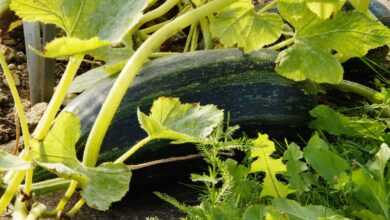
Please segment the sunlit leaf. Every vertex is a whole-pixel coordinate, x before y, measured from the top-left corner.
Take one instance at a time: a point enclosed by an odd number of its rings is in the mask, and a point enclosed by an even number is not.
[[[0,172],[4,171],[13,170],[26,170],[32,168],[32,167],[31,163],[29,163],[16,156],[9,153],[5,151],[1,150],[0,151]]]
[[[67,37],[78,38],[81,40],[86,40],[97,37],[97,39],[104,42],[108,41],[114,44],[119,44],[127,34],[131,28],[135,26],[142,16],[142,12],[147,4],[147,0],[97,0],[93,1],[87,0],[12,0],[10,6],[15,13],[26,21],[39,21],[45,23],[55,24],[66,32]],[[71,51],[67,54],[71,56]],[[102,43],[100,46],[107,45]]]
[[[140,125],[148,134],[151,138],[160,139],[169,139],[179,143],[190,142],[200,142],[207,138],[213,131],[223,120],[223,111],[218,109],[215,105],[208,105],[202,106],[199,104],[182,104],[178,98],[173,98],[161,97],[153,103],[150,115],[146,115],[140,111],[138,111],[138,117]]]
[[[366,118],[353,117],[349,117],[342,114],[325,105],[319,105],[310,112],[311,116],[315,118],[310,125],[313,128],[325,131],[331,134],[336,135],[344,135],[352,137],[356,137],[369,138],[381,140],[381,138],[384,134],[386,127],[384,124],[379,121]],[[333,120],[329,120],[330,117]]]
[[[315,20],[308,25],[302,25],[302,20],[289,19],[297,23],[295,38],[294,36],[295,45],[280,53],[278,59],[278,64],[276,71],[280,74],[288,78],[298,81],[309,79],[318,83],[331,83],[335,84],[340,83],[343,78],[343,70],[340,63],[332,52],[336,51],[343,61],[353,57],[362,57],[371,49],[385,45],[390,41],[390,30],[379,22],[374,20],[359,12],[353,11],[351,12],[340,12],[332,18],[321,22]]]
[[[251,172],[264,172],[265,176],[263,184],[263,189],[261,193],[261,197],[267,196],[278,197],[284,198],[290,193],[287,185],[283,184],[277,179],[276,175],[282,173],[286,172],[286,167],[283,163],[281,159],[275,159],[271,157],[275,150],[275,144],[269,139],[268,135],[264,134],[259,134],[258,138],[254,141],[254,145],[251,151],[251,158],[258,158],[251,164]]]
[[[310,184],[305,177],[305,176],[304,172],[308,170],[306,163],[302,162],[301,159],[303,159],[303,152],[301,151],[299,146],[294,143],[290,144],[289,143],[287,150],[285,151],[283,159],[287,161],[286,165],[287,167],[287,173],[289,184],[293,188],[300,192],[304,192],[309,190],[310,188]]]
[[[308,28],[310,26],[316,24],[314,23],[322,22],[321,19],[308,8],[306,4],[306,0],[279,0],[278,3],[278,8],[280,13],[284,19],[285,19],[298,31],[304,28]]]
[[[274,13],[257,13],[251,0],[238,0],[238,1],[225,8],[211,19],[211,31],[214,37],[220,40],[225,47],[232,47],[237,46],[244,49],[246,51],[251,51],[262,48],[278,40],[281,35],[283,27],[283,22],[279,15]]]
[[[81,40],[77,38],[67,37],[61,37],[63,38],[58,38],[52,41],[47,44],[46,45],[44,49],[44,56],[53,58],[58,57],[63,57],[75,54],[84,54],[88,52],[89,51],[94,50],[98,48],[110,45],[110,42],[106,41],[99,40],[99,38],[95,37],[91,38],[87,40]]]
[[[59,163],[39,163],[39,165],[51,171],[64,178],[76,180],[79,182],[82,189],[81,194],[82,197],[90,207],[103,211],[108,210],[111,204],[122,199],[128,191],[131,178],[131,171],[126,165],[119,163],[104,163],[97,167],[86,167],[79,163],[75,163],[72,165],[66,165]]]
[[[76,144],[80,137],[80,120],[77,116],[72,113],[68,112],[62,112],[57,118],[53,126],[46,137],[43,141],[43,143],[32,143],[32,150],[34,159],[40,162],[51,163],[57,163],[72,164],[77,163],[76,150]]]
[[[349,0],[349,1],[354,7],[356,9],[361,12],[367,13],[369,9],[370,0]]]
[[[286,199],[277,198],[272,201],[272,206],[281,212],[286,214],[291,218],[289,219],[300,220],[328,220],[333,219],[344,220],[348,220],[348,218],[343,217],[339,215],[329,208],[322,206],[316,206],[312,205],[306,206],[302,206],[294,200],[290,200]]]
[[[340,10],[341,8],[344,4],[346,0],[306,0],[306,3],[309,9],[319,17],[322,19],[327,19],[333,14]]]
[[[317,135],[319,134],[315,134],[310,140],[308,144],[304,150],[304,157],[310,166],[316,171],[325,179],[330,183],[334,183],[340,175],[341,175],[351,167],[346,160],[345,160],[336,153],[332,152],[329,148],[328,144]]]

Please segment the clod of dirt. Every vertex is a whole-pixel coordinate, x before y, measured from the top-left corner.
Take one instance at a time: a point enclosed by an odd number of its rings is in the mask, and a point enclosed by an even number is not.
[[[40,103],[38,103],[31,107],[29,111],[27,113],[27,117],[30,129],[32,129],[36,127],[44,113],[47,108],[48,104],[44,102]]]

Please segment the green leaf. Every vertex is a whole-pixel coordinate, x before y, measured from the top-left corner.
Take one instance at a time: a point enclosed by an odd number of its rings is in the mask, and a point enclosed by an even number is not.
[[[222,110],[219,110],[215,105],[208,105],[202,106],[199,104],[182,104],[178,98],[173,98],[161,97],[154,102],[149,117],[140,111],[138,111],[138,119],[141,126],[148,134],[152,139],[167,139],[172,140],[176,143],[195,142],[200,142],[204,141],[223,120],[224,115]]]
[[[121,163],[104,163],[97,167],[86,167],[79,163],[74,163],[73,165],[69,166],[59,163],[39,163],[39,165],[51,171],[64,178],[76,180],[80,183],[82,188],[81,195],[82,197],[90,207],[97,209],[101,211],[105,211],[109,209],[110,205],[114,202],[120,201],[126,194],[129,189],[129,186],[131,178],[131,171],[127,166]]]
[[[9,153],[3,150],[0,150],[0,172],[12,170],[26,170],[32,168],[32,165],[29,163],[16,156]]]
[[[352,214],[362,220],[386,220],[384,216],[376,214],[366,209],[362,210],[356,211],[355,210]]]
[[[145,8],[147,4],[147,0],[96,0],[92,1],[88,0],[12,0],[10,6],[15,13],[26,21],[41,21],[39,22],[54,24],[62,28],[66,32],[67,37],[78,38],[82,40],[87,40],[96,37],[103,42],[108,41],[114,44],[119,44],[130,30],[138,23],[142,16],[142,12]]]
[[[77,38],[69,37],[61,37],[63,38],[58,38],[52,41],[47,44],[46,45],[44,49],[45,50],[43,55],[46,57],[53,58],[60,57],[64,57],[76,54],[84,54],[88,52],[89,51],[94,50],[98,48],[110,45],[110,41],[103,41],[96,37],[91,38],[87,40],[81,40]]]
[[[261,205],[251,205],[253,206],[249,206],[245,211],[242,220],[263,220],[265,216],[266,212],[265,207]]]
[[[333,14],[340,10],[344,4],[346,0],[306,0],[307,7],[320,18],[323,19],[327,19]]]
[[[389,205],[388,194],[385,188],[385,186],[378,181],[365,169],[362,168],[352,172],[353,191],[353,195],[359,202],[363,204],[368,208],[375,213],[380,213],[383,215],[388,217]]]
[[[362,57],[371,49],[385,45],[390,41],[390,30],[379,22],[371,19],[365,15],[356,11],[351,12],[340,12],[331,19],[320,22],[314,20],[310,25],[302,26],[300,19],[297,23],[296,32],[294,39],[296,44],[279,54],[276,71],[282,75],[293,80],[300,81],[308,79],[320,83],[331,83],[336,84],[342,81],[343,75],[343,70],[340,63],[336,60],[336,56],[332,55],[332,51],[338,52],[338,57],[342,57],[343,61],[353,57]]]
[[[289,22],[297,31],[319,22],[321,22],[321,20],[307,7],[306,0],[279,0],[278,3],[278,7],[279,11],[283,18]]]
[[[343,78],[343,68],[336,58],[326,51],[322,50],[317,44],[314,44],[309,41],[302,40],[300,41],[296,41],[294,45],[280,53],[277,59],[278,65],[276,68],[277,72],[287,78],[297,81],[302,81],[308,79],[318,83],[329,83],[338,84]]]
[[[33,142],[32,147],[32,151],[34,159],[40,162],[49,163],[56,163],[73,164],[77,163],[76,150],[76,144],[80,137],[80,120],[77,116],[72,113],[68,112],[62,112],[57,118],[53,126],[44,140],[42,144]]]
[[[348,117],[338,112],[327,106],[323,105],[319,105],[310,112],[311,116],[315,118],[310,124],[311,127],[316,129],[325,131],[333,135],[344,135],[352,137],[373,138],[371,139],[381,140],[384,133],[386,129],[385,125],[379,121],[366,118]]]
[[[303,152],[301,151],[299,146],[294,143],[290,144],[289,143],[287,150],[285,151],[283,159],[287,161],[286,165],[287,167],[287,173],[289,184],[291,187],[302,193],[303,192],[309,191],[310,187],[310,183],[307,180],[304,175],[304,172],[308,170],[307,164],[301,161],[302,158],[303,160]]]
[[[349,0],[349,1],[354,7],[356,9],[361,12],[366,13],[368,12],[369,8],[370,0]]]
[[[283,163],[281,159],[275,159],[271,157],[271,156],[275,150],[275,144],[269,139],[268,135],[264,134],[265,135],[259,134],[257,139],[254,141],[252,150],[251,151],[251,158],[258,158],[251,164],[251,172],[265,172],[265,176],[263,184],[263,189],[260,196],[262,197],[266,196],[279,197],[284,198],[290,193],[288,187],[280,182],[279,181],[276,176],[277,174],[286,172],[286,167]]]
[[[247,52],[262,48],[278,40],[282,33],[283,26],[283,22],[279,15],[274,13],[257,13],[251,0],[239,0],[224,9],[211,19],[211,31],[213,36],[221,41],[222,44],[226,47],[232,47],[237,46],[242,48]]]
[[[304,157],[308,163],[312,166],[314,170],[318,172],[320,176],[321,176],[330,183],[334,183],[340,175],[341,175],[347,170],[351,168],[347,161],[342,158],[337,154],[331,151],[327,143],[318,136],[316,133],[310,140],[308,144],[304,150]]]
[[[272,201],[272,206],[281,212],[286,214],[291,218],[289,219],[300,220],[324,220],[329,219],[327,220],[334,219],[346,220],[349,218],[342,217],[338,215],[332,210],[326,207],[322,206],[316,206],[312,205],[308,206],[302,206],[294,200],[290,200],[286,199],[277,198]]]

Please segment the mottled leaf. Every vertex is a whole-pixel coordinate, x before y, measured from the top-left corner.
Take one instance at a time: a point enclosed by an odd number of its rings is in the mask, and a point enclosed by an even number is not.
[[[218,109],[215,105],[208,105],[202,106],[199,104],[182,104],[178,98],[173,98],[161,97],[153,103],[150,115],[146,115],[140,111],[138,111],[138,117],[140,125],[148,134],[151,138],[158,139],[169,139],[179,143],[190,142],[200,142],[207,138],[213,131],[223,120],[223,111]]]
[[[42,143],[33,142],[32,146],[32,150],[34,159],[40,162],[51,163],[57,163],[72,164],[77,163],[76,150],[76,144],[80,137],[80,120],[77,116],[72,113],[68,112],[62,112],[57,118],[53,126],[45,138]]]
[[[340,175],[347,171],[350,167],[349,163],[338,155],[330,150],[328,144],[323,140],[316,134],[310,139],[308,144],[304,150],[304,157],[308,163],[316,172],[330,183],[334,183]]]
[[[359,12],[354,11],[350,12],[339,12],[333,18],[319,22],[315,19],[308,25],[304,26],[301,20],[297,20],[296,34],[294,38],[296,44],[279,54],[276,71],[282,75],[293,80],[300,81],[308,79],[320,83],[331,83],[335,84],[340,83],[343,78],[343,70],[340,63],[336,59],[332,52],[334,51],[338,52],[338,57],[344,61],[353,57],[362,57],[371,49],[385,45],[390,41],[390,30],[379,22],[374,20]]]
[[[82,197],[90,207],[97,209],[101,211],[105,211],[109,209],[110,205],[114,202],[120,201],[128,191],[131,178],[131,171],[126,165],[119,163],[104,163],[97,167],[86,167],[79,163],[75,163],[69,166],[59,163],[39,163],[39,165],[51,171],[64,178],[76,180],[79,182],[82,189],[81,194]]]
[[[1,150],[0,151],[0,172],[12,170],[26,170],[32,168],[32,167],[31,163],[29,163],[16,156],[9,153],[5,151]]]
[[[39,22],[54,24],[62,28],[66,33],[67,37],[78,38],[82,40],[87,40],[96,37],[102,41],[108,41],[114,44],[119,44],[127,34],[131,28],[135,26],[142,16],[142,12],[147,4],[147,0],[97,0],[93,1],[87,0],[12,0],[10,6],[15,13],[26,21],[41,21]],[[72,55],[72,50],[66,55]],[[105,44],[99,44],[102,46]]]
[[[251,0],[239,0],[224,9],[211,19],[211,31],[214,37],[220,40],[225,47],[232,47],[237,46],[242,48],[246,51],[251,51],[262,48],[278,40],[281,35],[283,27],[283,22],[279,15],[274,13],[257,13]]]
[[[286,167],[283,163],[281,159],[275,159],[271,156],[275,150],[275,144],[270,140],[266,134],[259,134],[257,139],[253,142],[253,147],[251,150],[251,158],[258,158],[251,164],[251,172],[264,172],[265,176],[263,184],[263,189],[261,193],[261,197],[268,196],[285,198],[289,194],[289,190],[287,185],[283,184],[277,179],[276,175],[282,173],[286,172]]]

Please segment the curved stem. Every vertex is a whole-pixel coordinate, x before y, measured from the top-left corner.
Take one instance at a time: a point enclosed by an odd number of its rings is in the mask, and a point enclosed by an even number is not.
[[[67,190],[62,198],[59,202],[55,210],[58,212],[62,212],[64,209],[66,205],[71,198],[77,188],[78,184],[78,182],[76,181],[71,181],[71,182]]]
[[[71,57],[68,64],[66,69],[56,90],[48,106],[48,107],[40,121],[33,135],[37,140],[41,140],[45,138],[52,124],[52,123],[56,116],[66,96],[68,90],[83,60],[84,54],[79,54],[81,55],[76,55]]]
[[[149,137],[142,139],[142,140],[132,147],[126,152],[116,160],[115,159],[115,163],[122,163],[126,161],[127,159],[144,146],[153,139],[149,138],[151,137]]]
[[[269,48],[269,49],[276,50],[286,47],[292,44],[293,44],[295,39],[294,38],[290,38],[288,39],[283,41],[270,47]]]
[[[349,92],[357,94],[366,98],[370,101],[374,103],[379,103],[383,102],[383,95],[379,92],[375,90],[361,84],[355,82],[344,80],[339,84],[336,85],[332,85],[341,90],[345,92]]]
[[[28,125],[27,118],[25,114],[24,107],[16,87],[15,81],[9,68],[7,64],[4,56],[3,53],[0,53],[0,64],[2,68],[10,90],[15,104],[15,106],[19,120],[22,130],[24,143],[26,147],[26,152],[29,152],[30,146],[30,139],[31,139],[29,130]]]
[[[181,1],[179,0],[167,0],[167,1],[157,8],[145,14],[139,22],[133,29],[134,30],[136,30],[146,23],[162,16],[172,9],[174,7]]]
[[[89,136],[87,142],[84,152],[83,163],[88,166],[94,166],[97,161],[103,139],[124,96],[127,90],[132,83],[135,77],[140,71],[152,52],[160,47],[162,43],[182,29],[198,21],[202,18],[216,11],[220,10],[236,0],[215,0],[204,5],[181,16],[176,19],[156,32],[142,44],[140,48],[134,53],[120,74],[101,109]]]

